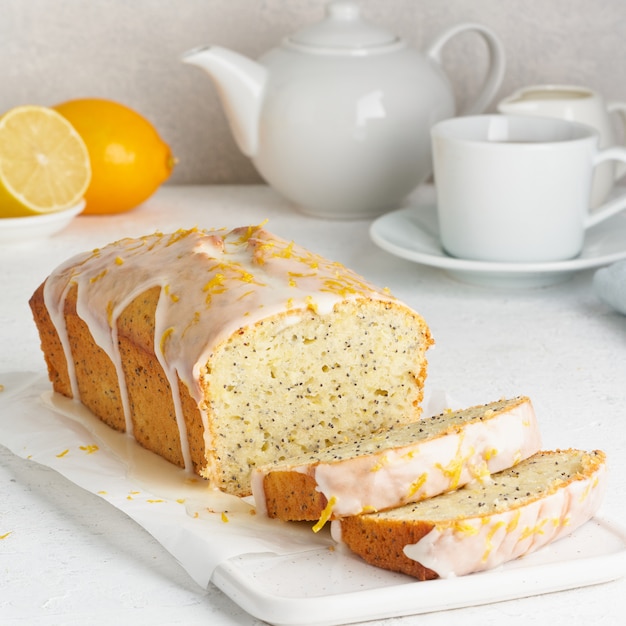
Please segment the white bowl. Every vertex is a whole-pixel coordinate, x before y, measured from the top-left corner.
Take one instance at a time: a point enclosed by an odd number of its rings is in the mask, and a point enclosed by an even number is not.
[[[0,244],[26,242],[49,236],[63,229],[84,209],[85,202],[83,199],[80,203],[71,208],[47,214],[22,217],[18,217],[0,218]]]

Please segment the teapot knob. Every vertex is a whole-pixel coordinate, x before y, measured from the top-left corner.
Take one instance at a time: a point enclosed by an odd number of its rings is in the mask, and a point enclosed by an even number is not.
[[[370,23],[362,17],[360,6],[355,2],[347,0],[336,0],[326,5],[323,20],[303,28],[286,39],[288,45],[297,47],[299,51],[312,52],[319,52],[324,48],[326,53],[330,51],[336,54],[365,54],[370,48],[379,51],[381,46],[395,44],[400,39],[385,29]]]
[[[349,21],[354,21],[360,19],[360,8],[356,3],[347,1],[336,1],[328,4],[326,10],[326,14],[329,18],[333,19]]]

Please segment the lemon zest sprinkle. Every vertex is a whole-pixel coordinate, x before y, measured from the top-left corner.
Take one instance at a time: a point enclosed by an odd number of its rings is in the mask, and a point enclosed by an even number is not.
[[[490,448],[484,452],[483,456],[486,461],[488,461],[495,457],[498,453],[498,450],[495,448]]]
[[[449,478],[450,482],[450,488],[455,489],[458,487],[466,459],[463,457],[462,452],[463,435],[461,434],[459,438],[459,442],[455,456],[446,466],[439,464],[435,465],[443,474]],[[473,455],[473,450],[471,450],[469,456]]]
[[[421,489],[426,482],[428,477],[428,472],[423,472],[420,477],[411,484],[408,491],[408,495],[412,497]]]
[[[371,472],[376,472],[381,470],[384,466],[388,464],[388,459],[386,455],[382,455],[377,463],[373,466],[370,469]]]
[[[240,229],[241,230],[245,230],[236,242],[238,244],[242,244],[246,243],[251,238],[260,230],[262,230],[263,226],[268,222],[268,218],[258,225]]]
[[[541,520],[536,526],[528,527],[524,528],[522,532],[521,539],[525,539],[535,534],[544,534],[543,528],[548,521],[547,517],[546,519]]]
[[[201,315],[199,311],[195,311],[193,316],[192,318],[186,327],[183,331],[182,336],[184,337],[188,330],[190,330],[192,326],[197,325],[200,321]]]
[[[278,251],[273,254],[274,257],[280,258],[284,258],[288,259],[292,258],[293,254],[294,242],[292,241],[285,247]]]
[[[90,278],[90,283],[94,283],[102,278],[108,273],[108,269],[106,268],[96,275]]]
[[[160,345],[160,349],[162,354],[164,354],[165,350],[165,344],[169,337],[173,334],[174,330],[173,326],[165,330],[161,338]]]
[[[310,310],[315,313],[318,313],[318,306],[316,302],[314,301],[313,297],[309,295],[310,296],[306,296],[305,300],[307,307],[308,310]]]
[[[112,301],[108,301],[106,309],[107,316],[107,320],[109,324],[109,326],[112,326],[113,313],[114,309],[114,305]]]
[[[489,556],[493,549],[493,538],[498,530],[506,525],[504,521],[498,521],[492,526],[487,535],[485,540],[486,548],[482,558],[482,562],[486,562]]]
[[[245,292],[238,297],[238,300],[242,300],[242,299],[251,295],[254,294],[254,289],[253,291],[252,289]]]
[[[459,534],[471,536],[477,534],[479,531],[475,526],[470,523],[461,520],[454,522],[453,527],[454,532]]]
[[[336,497],[332,496],[329,500],[320,517],[318,521],[312,528],[313,532],[316,533],[320,531],[331,517],[333,509],[337,501]]]

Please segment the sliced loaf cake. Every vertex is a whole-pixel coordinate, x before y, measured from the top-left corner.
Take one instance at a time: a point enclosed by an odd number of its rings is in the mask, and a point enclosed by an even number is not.
[[[427,365],[425,352],[433,342],[427,325],[418,313],[349,269],[254,225],[231,230],[187,230],[122,240],[72,258],[54,270],[30,300],[54,391],[78,401],[111,427],[129,434],[141,445],[177,465],[206,478],[213,487],[238,496],[250,495],[250,468],[317,450],[330,444],[374,433],[382,428],[419,419]]]

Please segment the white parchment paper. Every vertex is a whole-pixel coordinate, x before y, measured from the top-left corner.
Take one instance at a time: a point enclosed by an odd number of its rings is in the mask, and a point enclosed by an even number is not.
[[[333,544],[327,532],[313,533],[309,525],[289,524],[256,516],[250,503],[236,498],[221,499],[211,490],[198,489],[176,493],[176,474],[183,472],[129,440],[136,453],[149,455],[152,461],[167,466],[158,468],[161,476],[171,472],[174,479],[161,491],[154,481],[146,489],[146,482],[131,472],[129,459],[115,453],[98,435],[98,426],[88,421],[82,422],[51,408],[49,399],[54,397],[47,377],[40,374],[18,372],[0,375],[0,443],[20,457],[48,466],[82,488],[105,499],[137,522],[151,534],[173,555],[200,586],[206,587],[215,568],[226,559],[243,554],[271,552],[277,554],[297,553]]]

